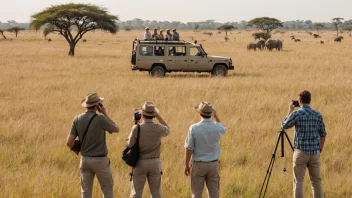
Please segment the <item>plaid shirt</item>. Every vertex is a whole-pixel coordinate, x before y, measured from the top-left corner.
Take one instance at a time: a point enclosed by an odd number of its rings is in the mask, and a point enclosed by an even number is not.
[[[295,126],[294,141],[294,147],[301,150],[310,155],[316,155],[320,150],[320,137],[325,137],[326,135],[325,127],[322,116],[318,111],[312,110],[309,105],[303,105],[301,108],[293,112],[283,121],[282,126],[285,130],[294,126]]]

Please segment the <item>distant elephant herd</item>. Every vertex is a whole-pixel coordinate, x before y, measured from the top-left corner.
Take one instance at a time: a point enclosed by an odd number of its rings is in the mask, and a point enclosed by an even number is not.
[[[283,48],[283,44],[281,40],[272,40],[270,39],[265,42],[264,40],[260,40],[259,42],[255,43],[251,43],[247,45],[247,50],[252,50],[256,51],[257,47],[259,50],[263,50],[267,49],[268,51],[272,51],[274,49],[278,50],[276,51],[281,51]]]

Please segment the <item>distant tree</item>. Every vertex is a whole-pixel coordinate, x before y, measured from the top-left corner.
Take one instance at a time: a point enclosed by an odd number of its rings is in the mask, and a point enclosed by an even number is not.
[[[194,28],[196,33],[197,31],[198,33],[198,30],[200,26],[199,24],[196,24]]]
[[[337,37],[339,34],[339,27],[343,24],[342,20],[343,22],[344,18],[336,17],[337,18],[333,18],[332,21],[333,25],[337,32]]]
[[[270,38],[268,37],[272,35],[270,33],[275,29],[280,28],[278,27],[283,27],[283,23],[279,20],[275,18],[265,17],[261,17],[259,18],[255,18],[248,22],[248,26],[251,27],[255,26],[261,30],[265,35],[265,38]]]
[[[5,40],[6,38],[5,34],[4,36],[4,31],[2,30],[0,30],[0,33]]]
[[[23,28],[22,28],[15,26],[17,27],[14,27],[7,29],[7,31],[15,34],[17,38],[18,33],[23,30],[25,29]]]
[[[66,4],[52,6],[42,11],[31,16],[32,20],[30,26],[32,29],[39,30],[42,26],[46,25],[46,26],[43,32],[45,36],[51,33],[57,33],[63,36],[69,44],[70,48],[69,53],[70,56],[74,56],[75,52],[75,46],[79,41],[87,32],[99,29],[107,31],[114,34],[119,30],[116,24],[118,17],[113,15],[108,14],[106,9],[95,5],[87,4],[78,4],[70,3]],[[72,30],[78,31],[76,35],[72,35]]]
[[[315,23],[314,26],[317,31],[318,36],[319,34],[319,30],[323,27],[325,26],[321,23]]]
[[[227,32],[232,30],[236,28],[232,25],[225,25],[227,24],[223,25],[216,29],[225,31],[226,35],[227,38]]]
[[[352,33],[352,20],[347,20],[349,21],[345,21],[343,25],[343,28],[348,31],[349,31],[350,37],[352,36],[351,31]]]
[[[129,32],[130,30],[131,32],[131,28],[127,26],[125,26],[125,31]]]

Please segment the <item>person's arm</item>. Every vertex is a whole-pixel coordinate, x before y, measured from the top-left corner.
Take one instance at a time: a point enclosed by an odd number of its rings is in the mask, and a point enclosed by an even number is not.
[[[295,113],[294,110],[295,106],[291,103],[290,102],[289,110],[287,114],[287,116],[283,122],[282,123],[282,128],[284,129],[288,129],[292,127],[296,124],[298,117]]]
[[[190,150],[186,148],[185,151],[185,167],[184,172],[186,176],[189,176],[190,174],[190,162],[192,155],[193,152]]]
[[[324,124],[322,116],[320,116],[321,121],[320,122],[319,129],[318,127],[320,138],[320,152],[323,152],[324,147],[325,143],[326,136],[327,134],[325,128],[325,124]]]
[[[112,133],[114,132],[117,133],[119,132],[119,128],[116,124],[108,115],[105,107],[103,105],[102,107],[98,106],[99,111],[103,114],[112,125],[113,126],[107,127],[106,131],[107,130]]]
[[[169,128],[170,128],[166,122],[160,115],[159,113],[156,117],[158,119],[159,123]]]
[[[66,144],[70,149],[74,146],[74,142],[77,136],[70,134],[69,134],[67,138]]]
[[[216,122],[221,123],[220,119],[217,114],[214,114],[213,116]]]

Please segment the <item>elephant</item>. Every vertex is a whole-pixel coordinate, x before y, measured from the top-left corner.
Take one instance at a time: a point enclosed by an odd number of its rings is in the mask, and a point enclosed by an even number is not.
[[[265,45],[268,50],[271,51],[276,48],[277,51],[281,51],[283,48],[283,46],[282,41],[278,40],[273,40],[269,39],[271,40],[266,41]]]
[[[259,40],[261,41],[257,42],[257,45],[258,49],[262,50],[265,49],[265,41],[263,40]]]
[[[256,45],[258,44],[253,43],[251,43],[247,45],[247,50],[249,50],[253,49],[255,52],[258,46]]]
[[[334,40],[334,42],[341,42],[343,38],[342,36],[338,36],[340,37],[336,37]]]

